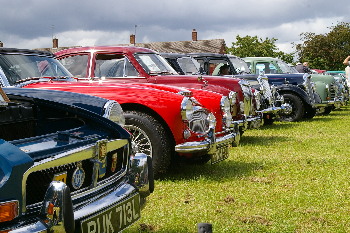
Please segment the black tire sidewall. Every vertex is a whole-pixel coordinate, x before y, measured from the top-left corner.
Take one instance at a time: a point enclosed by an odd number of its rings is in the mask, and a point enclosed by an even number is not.
[[[286,93],[282,95],[286,103],[290,103],[292,107],[292,113],[289,115],[282,115],[281,117],[281,121],[287,121],[292,122],[301,120],[303,118],[305,111],[304,105],[302,100],[297,96],[293,94]]]
[[[171,144],[168,136],[165,131],[164,127],[153,117],[148,114],[140,112],[134,111],[128,111],[124,113],[125,119],[125,125],[132,125],[137,127],[144,131],[150,140],[152,149],[152,161],[154,176],[156,177],[160,174],[165,173],[168,169],[170,165],[172,154],[173,148],[171,148]]]

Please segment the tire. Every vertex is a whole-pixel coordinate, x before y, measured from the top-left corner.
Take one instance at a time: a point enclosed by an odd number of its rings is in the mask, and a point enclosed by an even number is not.
[[[275,120],[272,116],[273,115],[269,115],[269,116],[268,118],[266,114],[264,114],[264,125],[272,125],[273,124]]]
[[[304,117],[304,118],[311,119],[316,115],[317,111],[315,108],[310,108],[305,112]]]
[[[153,117],[147,114],[141,112],[133,111],[124,111],[125,121],[125,127],[132,135],[132,146],[135,153],[144,153],[148,155],[152,158],[153,172],[154,177],[157,178],[162,174],[166,173],[169,168],[171,162],[173,150],[174,147],[171,142],[168,136],[164,127]]]
[[[322,115],[329,115],[334,108],[333,106],[330,106],[326,107],[324,113],[323,111]]]
[[[187,159],[187,163],[191,164],[200,165],[206,164],[207,162],[211,160],[211,156],[208,154],[207,154],[200,156],[196,156],[193,158],[191,158]]]
[[[303,118],[305,111],[304,105],[302,101],[298,96],[291,94],[285,93],[287,94],[282,94],[282,95],[284,98],[285,103],[289,103],[292,108],[292,110],[290,114],[281,114],[279,119],[282,121],[293,122],[301,120]]]

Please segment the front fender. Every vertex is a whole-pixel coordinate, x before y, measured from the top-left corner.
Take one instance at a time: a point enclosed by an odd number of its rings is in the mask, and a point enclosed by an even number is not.
[[[327,98],[329,97],[327,85],[326,83],[320,81],[316,81],[315,84],[316,91],[318,94],[322,102],[327,102]]]
[[[301,88],[294,85],[286,84],[282,84],[284,85],[276,86],[276,88],[279,93],[279,94],[288,93],[288,92],[293,93],[300,97],[302,100],[304,102],[309,105],[313,105],[312,104],[307,93],[302,89]]]

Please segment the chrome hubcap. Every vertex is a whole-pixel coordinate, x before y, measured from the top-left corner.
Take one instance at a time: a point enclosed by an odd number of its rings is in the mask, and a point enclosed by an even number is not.
[[[151,141],[147,134],[143,130],[136,126],[132,125],[125,125],[124,128],[128,130],[132,135],[131,137],[132,145],[132,149],[134,153],[144,153],[152,157],[152,146]]]

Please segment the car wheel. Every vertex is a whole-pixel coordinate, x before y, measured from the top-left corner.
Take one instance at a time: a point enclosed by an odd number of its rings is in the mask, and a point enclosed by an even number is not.
[[[273,124],[275,120],[274,117],[273,117],[270,115],[268,115],[264,114],[264,125],[272,125]]]
[[[135,153],[144,153],[148,155],[152,158],[152,162],[154,175],[155,178],[159,177],[159,175],[165,173],[168,169],[170,165],[172,154],[173,147],[167,134],[163,126],[153,117],[147,114],[141,112],[131,111],[124,112],[125,120],[125,127],[132,135],[131,139],[132,141],[132,146]]]
[[[326,107],[324,113],[323,111],[322,115],[329,115],[331,111],[332,111],[334,107],[333,106],[330,106]]]
[[[195,156],[192,158],[187,159],[187,162],[190,164],[202,165],[207,163],[207,162],[211,160],[211,156],[208,154],[204,154],[206,155],[199,156]]]
[[[283,94],[284,99],[285,103],[291,104],[290,105],[292,109],[290,113],[288,114],[281,114],[279,119],[282,121],[285,121],[292,122],[301,120],[304,115],[305,109],[304,110],[304,105],[302,101],[298,96],[291,94]]]
[[[311,119],[316,115],[317,111],[315,108],[310,108],[305,112],[304,117],[304,118]]]

